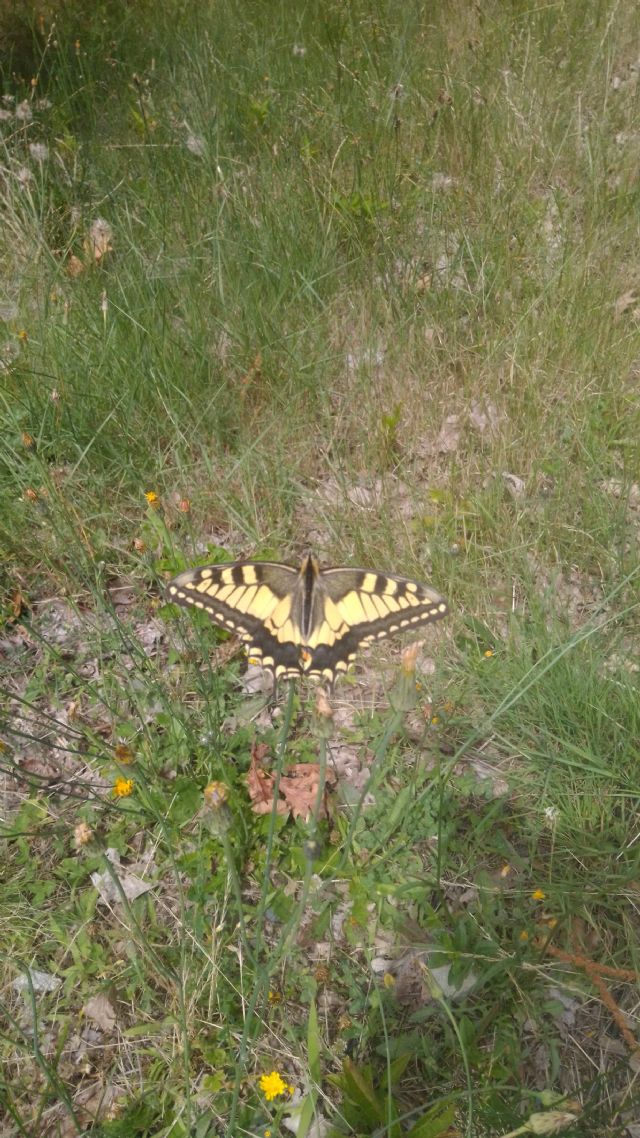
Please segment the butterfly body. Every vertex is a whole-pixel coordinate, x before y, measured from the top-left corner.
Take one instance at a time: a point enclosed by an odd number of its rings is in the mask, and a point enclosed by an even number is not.
[[[313,676],[332,684],[338,674],[348,670],[360,645],[443,618],[449,612],[444,598],[427,586],[409,579],[370,570],[350,568],[322,568],[311,554],[305,557],[300,568],[273,562],[242,561],[198,568],[181,573],[166,586],[169,599],[175,603],[205,611],[215,623],[237,633],[248,646],[248,655],[273,672],[277,679]]]

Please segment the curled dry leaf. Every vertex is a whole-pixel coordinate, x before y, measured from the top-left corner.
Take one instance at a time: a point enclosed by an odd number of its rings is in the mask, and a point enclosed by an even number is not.
[[[98,872],[91,874],[91,882],[98,891],[100,901],[104,904],[110,906],[121,902],[125,898],[129,903],[152,888],[151,882],[143,880],[132,873],[124,872],[120,867],[120,856],[117,850],[110,848],[104,853],[113,868],[102,873]]]
[[[309,818],[315,808],[318,792],[320,776],[318,764],[308,763],[300,763],[291,765],[279,780],[279,796],[276,807],[276,812],[282,816],[291,813],[294,817]],[[264,814],[272,812],[276,775],[264,769],[264,760],[268,752],[268,747],[264,744],[254,744],[250,768],[247,775],[247,785],[254,812]],[[326,807],[323,801],[320,807],[320,816],[326,816]],[[328,771],[327,782],[333,782],[333,774]]]
[[[262,767],[263,760],[268,752],[268,747],[264,744],[254,744],[252,748],[251,762],[247,777],[247,786],[253,811],[258,814],[270,813],[272,808],[275,776],[266,772]],[[277,813],[282,814],[287,813],[287,806],[281,799],[277,805]]]
[[[112,1032],[116,1024],[116,1013],[111,1003],[107,997],[103,995],[97,995],[90,998],[85,1004],[82,1010],[85,1016],[99,1027],[101,1031],[108,1033]]]

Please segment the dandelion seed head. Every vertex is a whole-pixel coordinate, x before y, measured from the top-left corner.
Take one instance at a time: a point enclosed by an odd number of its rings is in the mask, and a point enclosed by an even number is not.
[[[32,109],[29,100],[24,100],[15,106],[15,116],[18,121],[26,123],[32,121],[33,117]]]
[[[29,152],[33,160],[43,164],[49,158],[49,149],[47,145],[43,143],[36,143],[38,142],[29,144]]]

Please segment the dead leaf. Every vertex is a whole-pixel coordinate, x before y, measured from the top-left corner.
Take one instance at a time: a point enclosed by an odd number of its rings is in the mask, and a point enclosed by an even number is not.
[[[482,434],[488,430],[494,432],[497,428],[499,423],[500,417],[497,407],[492,401],[483,399],[472,401],[469,413],[469,419],[472,426]]]
[[[301,763],[292,765],[281,779],[280,784],[280,790],[288,807],[294,818],[310,819],[315,809],[318,795],[320,774],[319,765],[314,763]],[[323,800],[320,804],[319,817],[326,817],[326,806],[323,795]]]
[[[509,472],[502,472],[502,478],[509,493],[516,499],[520,498],[524,495],[526,486],[525,481],[519,477]]]
[[[149,881],[145,881],[133,874],[120,870],[120,856],[117,850],[109,848],[105,851],[105,856],[110,863],[113,869],[91,874],[91,882],[98,891],[100,901],[104,904],[110,906],[122,902],[123,897],[130,902],[151,889],[153,884]]]
[[[269,749],[266,744],[253,743],[250,768],[247,774],[247,787],[253,811],[259,814],[271,813],[272,808],[275,776],[265,772],[262,765],[264,759]],[[287,807],[283,801],[278,801],[277,811],[280,815],[287,813]]]
[[[633,307],[637,302],[637,295],[634,289],[630,289],[617,298],[614,305],[614,321],[619,321],[623,314]]]
[[[85,1016],[99,1027],[104,1033],[110,1033],[114,1030],[116,1023],[116,1014],[111,1003],[107,997],[103,995],[97,995],[89,999],[82,1009]]]
[[[457,451],[459,447],[461,434],[460,416],[456,414],[452,414],[445,419],[438,436],[435,444],[435,448],[438,453],[453,453]]]
[[[294,764],[281,776],[279,784],[279,797],[276,808],[278,814],[283,815],[290,813],[295,817],[308,818],[315,808],[319,783],[319,765],[311,763]],[[259,814],[270,813],[273,808],[273,801],[276,775],[265,771],[263,763],[269,749],[265,744],[254,744],[252,751],[251,765],[247,775],[247,785],[253,811]],[[327,784],[334,782],[333,772],[327,772]],[[324,801],[321,805],[321,815],[326,817],[326,807]]]

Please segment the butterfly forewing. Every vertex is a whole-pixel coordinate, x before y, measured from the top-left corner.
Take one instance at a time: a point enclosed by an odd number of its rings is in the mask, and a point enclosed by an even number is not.
[[[288,566],[265,562],[238,562],[228,564],[201,567],[181,573],[167,584],[167,593],[170,600],[185,607],[194,607],[206,612],[215,623],[236,633],[248,644],[250,653],[260,658],[271,655],[277,640],[269,624],[280,606],[290,607],[290,598],[297,582],[298,573]]]

